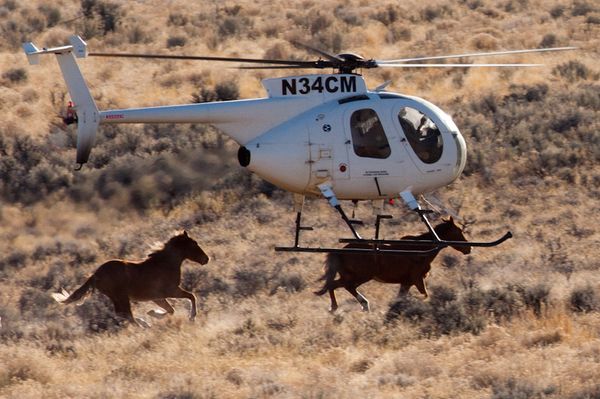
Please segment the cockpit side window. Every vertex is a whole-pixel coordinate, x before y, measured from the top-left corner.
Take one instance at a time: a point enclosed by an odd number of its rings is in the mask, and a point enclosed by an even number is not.
[[[409,143],[413,150],[422,162],[429,164],[435,163],[441,158],[443,150],[443,141],[439,129],[431,119],[421,112],[415,109],[409,107],[405,107],[400,110],[398,117],[400,124]]]
[[[351,132],[354,150],[356,154],[361,157],[376,158],[388,158],[391,152],[389,144],[382,125],[376,112],[372,109],[361,109],[352,113],[350,121]]]

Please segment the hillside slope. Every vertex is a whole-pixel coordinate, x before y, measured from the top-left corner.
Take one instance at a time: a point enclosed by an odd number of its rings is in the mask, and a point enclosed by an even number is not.
[[[600,241],[600,69],[600,10],[594,1],[506,0],[371,2],[362,1],[234,2],[124,2],[97,0],[19,3],[0,1],[0,81],[0,301],[0,397],[286,398],[362,397],[377,398],[596,398],[600,393],[600,266],[597,249]],[[324,255],[274,253],[275,244],[291,244],[294,218],[291,197],[237,166],[235,145],[210,127],[194,125],[137,125],[102,128],[89,165],[81,172],[73,172],[75,130],[58,122],[68,98],[56,63],[50,57],[35,67],[28,66],[19,44],[31,40],[43,46],[62,45],[73,32],[82,35],[94,51],[154,52],[259,57],[313,57],[291,46],[293,39],[335,52],[352,51],[375,59],[570,45],[579,47],[576,52],[516,57],[517,61],[548,64],[537,70],[474,70],[365,71],[369,88],[392,79],[391,90],[429,99],[451,114],[468,142],[469,160],[463,177],[434,195],[473,223],[467,235],[476,240],[494,239],[511,229],[515,237],[498,248],[475,250],[466,257],[448,248],[436,259],[430,278],[431,298],[424,302],[415,291],[407,301],[394,303],[398,287],[371,282],[360,289],[370,299],[373,312],[366,314],[348,293],[339,292],[340,309],[335,316],[328,313],[329,298],[316,296]],[[184,264],[184,286],[198,295],[200,315],[194,324],[187,321],[188,302],[175,300],[176,314],[145,329],[129,327],[116,318],[107,299],[93,293],[82,306],[60,306],[49,295],[63,287],[73,291],[104,261],[113,258],[141,259],[180,229],[187,229],[212,258],[208,265]],[[227,98],[263,96],[260,79],[284,73],[229,70],[215,63],[87,59],[80,64],[100,108],[158,105]],[[316,229],[304,234],[305,243],[334,245],[345,230],[337,215],[321,199],[308,200],[304,221]],[[387,239],[423,230],[417,219],[398,204],[385,209],[396,217],[384,226]],[[373,223],[369,204],[358,204],[356,216]],[[153,306],[135,303],[134,313],[141,316]]]

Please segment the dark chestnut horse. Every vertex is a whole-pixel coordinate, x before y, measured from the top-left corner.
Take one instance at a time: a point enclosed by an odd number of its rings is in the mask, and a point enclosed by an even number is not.
[[[174,314],[174,309],[165,298],[188,298],[191,302],[190,320],[194,320],[197,312],[196,307],[196,299],[194,294],[185,290],[180,287],[181,275],[181,264],[186,259],[205,265],[210,259],[194,239],[184,232],[171,238],[161,249],[149,255],[147,259],[142,262],[132,262],[121,260],[111,260],[101,265],[95,272],[83,285],[70,295],[65,291],[61,294],[57,293],[52,295],[55,300],[66,304],[79,301],[87,295],[94,288],[109,297],[113,303],[116,313],[133,323],[137,323],[132,314],[130,301],[152,301],[170,314]]]
[[[430,270],[432,262],[441,250],[437,250],[424,255],[382,253],[376,254],[365,253],[349,254],[328,253],[325,268],[325,272],[321,280],[326,280],[323,288],[314,294],[322,295],[329,291],[332,312],[338,308],[334,290],[343,287],[358,300],[364,310],[369,311],[369,301],[357,291],[357,287],[369,281],[374,280],[385,283],[400,284],[399,296],[407,294],[412,285],[416,286],[420,293],[427,297],[425,278]],[[449,220],[445,220],[434,228],[435,232],[441,239],[451,241],[467,241],[461,229],[454,224],[454,220],[450,218]],[[414,250],[433,250],[434,246],[419,246],[402,243],[396,244],[387,244],[381,249]],[[406,236],[401,238],[415,240],[430,240],[434,238],[430,232],[417,236]],[[470,254],[471,246],[454,246],[453,248],[465,254]],[[370,248],[369,244],[348,244],[344,248]],[[339,279],[335,279],[339,273]]]

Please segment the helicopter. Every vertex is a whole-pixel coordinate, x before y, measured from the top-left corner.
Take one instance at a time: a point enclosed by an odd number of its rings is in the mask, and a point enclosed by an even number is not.
[[[386,91],[389,81],[370,91],[358,70],[380,68],[534,67],[540,64],[427,63],[450,59],[571,50],[575,47],[544,48],[384,60],[366,59],[354,53],[335,54],[301,43],[294,44],[319,55],[319,59],[313,61],[174,55],[90,52],[86,43],[80,36],[72,35],[67,46],[39,49],[32,42],[24,43],[23,47],[30,64],[38,64],[40,55],[55,54],[71,98],[68,117],[64,121],[77,124],[77,171],[88,161],[99,125],[127,123],[204,123],[213,125],[240,145],[237,156],[239,164],[276,186],[294,194],[296,217],[293,247],[275,247],[276,251],[339,253],[373,251],[377,253],[425,254],[451,245],[489,247],[498,245],[513,236],[509,231],[497,240],[489,242],[459,242],[442,240],[436,234],[427,216],[432,211],[421,207],[417,197],[450,184],[460,176],[466,164],[467,149],[465,140],[449,114],[425,99]],[[334,72],[268,78],[261,81],[268,97],[241,100],[123,109],[99,110],[81,73],[76,59],[90,56],[217,61],[242,63],[241,69],[330,69]],[[382,208],[383,201],[399,198],[413,211],[417,213],[434,239],[421,241],[379,239],[380,221],[391,217],[377,213],[374,239],[363,239],[354,226],[361,223],[348,217],[340,200],[372,200]],[[303,202],[306,196],[324,197],[335,208],[354,237],[339,241],[368,243],[367,248],[333,248],[300,246],[300,232],[313,229],[302,225]],[[407,249],[389,249],[389,243],[406,242]]]

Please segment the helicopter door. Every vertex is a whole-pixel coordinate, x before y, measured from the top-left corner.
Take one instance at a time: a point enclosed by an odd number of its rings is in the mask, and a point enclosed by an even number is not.
[[[390,179],[396,179],[402,173],[396,165],[404,158],[396,149],[400,140],[396,134],[388,135],[385,131],[390,131],[391,127],[387,121],[381,119],[382,114],[378,112],[371,102],[362,102],[354,104],[345,111],[344,116],[346,146],[352,166],[350,173],[358,185],[364,184],[374,190],[373,195],[380,196],[387,195],[386,189],[389,185]]]

